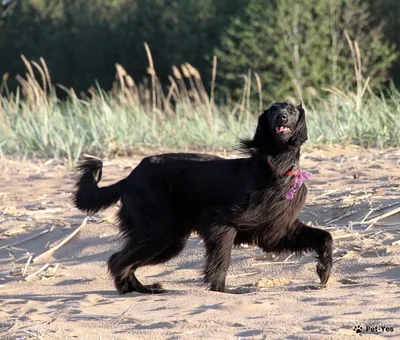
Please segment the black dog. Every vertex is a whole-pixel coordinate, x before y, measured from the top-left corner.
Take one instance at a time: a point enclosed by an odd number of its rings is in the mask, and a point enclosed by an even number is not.
[[[100,160],[88,159],[79,166],[80,174],[74,198],[75,205],[80,209],[89,213],[94,213],[106,208],[121,199],[122,205],[118,215],[120,231],[126,240],[123,249],[109,257],[108,268],[115,281],[115,286],[121,294],[135,291],[145,293],[160,293],[164,291],[159,284],[143,286],[135,276],[136,269],[142,266],[159,264],[167,261],[182,251],[192,231],[196,232],[204,239],[206,250],[205,281],[213,291],[224,291],[232,246],[244,243],[258,246],[266,252],[292,251],[298,253],[305,251],[314,251],[318,257],[317,272],[322,284],[327,284],[332,266],[332,238],[329,232],[307,226],[298,220],[298,216],[306,199],[307,189],[300,179],[303,175],[298,168],[301,145],[307,140],[305,113],[302,107],[283,102],[274,104],[259,117],[256,132],[253,139],[240,141],[242,149],[249,153],[250,157],[228,160],[209,155],[180,153],[166,154],[144,158],[128,177],[112,185],[99,188],[97,184],[101,177],[102,164]]]

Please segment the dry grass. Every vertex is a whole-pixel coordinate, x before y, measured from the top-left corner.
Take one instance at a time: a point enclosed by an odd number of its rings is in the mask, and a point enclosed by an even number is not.
[[[45,61],[41,58],[39,63],[22,58],[27,70],[25,76],[17,76],[19,87],[15,93],[8,93],[7,88],[8,75],[4,75],[0,88],[0,153],[27,156],[40,156],[65,158],[72,167],[83,152],[107,155],[124,153],[138,147],[158,147],[208,150],[213,151],[234,148],[239,137],[253,135],[257,114],[270,103],[263,102],[263,89],[259,76],[249,73],[245,78],[242,98],[236,103],[227,105],[215,103],[217,60],[213,60],[212,82],[210,93],[206,91],[200,73],[188,63],[173,68],[167,88],[162,85],[155,71],[150,50],[146,44],[149,63],[148,71],[150,83],[137,84],[121,65],[116,64],[116,77],[111,91],[106,92],[98,87],[91,88],[85,98],[78,97],[74,90],[53,84]],[[381,147],[400,146],[400,93],[394,88],[384,96],[375,96],[368,89],[368,78],[364,79],[361,72],[362,66],[357,43],[348,40],[353,53],[357,86],[354,93],[345,93],[338,89],[327,89],[328,97],[309,103],[308,118],[310,141],[317,144],[332,143],[344,144],[351,143],[369,147]],[[55,85],[67,92],[67,99],[61,102],[55,95]]]

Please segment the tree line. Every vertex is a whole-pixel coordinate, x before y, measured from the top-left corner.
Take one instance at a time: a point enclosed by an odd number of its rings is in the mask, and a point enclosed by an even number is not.
[[[365,78],[369,77],[368,84],[372,89],[378,91],[392,82],[400,86],[400,34],[400,1],[393,0],[167,0],[15,0],[0,8],[0,77],[7,73],[14,76],[25,72],[20,54],[31,60],[45,59],[54,82],[83,92],[97,81],[101,88],[110,89],[114,78],[116,63],[120,63],[137,82],[144,80],[148,74],[148,58],[144,46],[145,41],[150,48],[156,72],[162,83],[168,86],[168,77],[172,72],[172,66],[188,63],[198,69],[207,87],[211,83],[213,56],[217,57],[217,94],[221,97],[238,96],[246,81],[252,77],[260,84],[265,100],[290,95],[305,99],[323,95],[322,88],[338,88],[344,91],[351,89],[357,81],[354,70],[357,59],[361,60],[360,71]]]

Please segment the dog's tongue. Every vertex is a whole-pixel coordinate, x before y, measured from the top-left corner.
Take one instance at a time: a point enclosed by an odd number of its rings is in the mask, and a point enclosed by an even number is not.
[[[280,126],[281,127],[277,127],[276,130],[278,132],[284,132],[289,131],[289,128],[288,127]]]

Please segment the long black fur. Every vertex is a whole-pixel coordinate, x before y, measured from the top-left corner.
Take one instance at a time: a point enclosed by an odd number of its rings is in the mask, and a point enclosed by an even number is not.
[[[119,213],[119,228],[125,240],[122,250],[112,255],[107,264],[118,291],[122,294],[134,291],[146,293],[160,293],[164,291],[159,284],[143,286],[135,276],[135,270],[142,266],[162,263],[181,253],[192,231],[196,231],[204,240],[206,249],[205,282],[213,291],[224,291],[232,247],[244,243],[258,246],[266,252],[294,251],[298,253],[310,251],[315,252],[318,260],[317,272],[322,284],[326,284],[330,275],[332,264],[332,237],[328,232],[305,225],[297,218],[306,200],[307,188],[303,185],[292,200],[286,200],[285,195],[293,183],[293,177],[284,173],[299,167],[300,147],[307,139],[307,132],[304,108],[284,102],[274,104],[259,117],[256,133],[252,139],[241,141],[241,149],[248,153],[250,157],[230,160],[204,154],[176,153],[145,157],[128,177],[110,186],[99,188],[98,183],[101,177],[102,162],[90,158],[79,166],[80,176],[74,198],[75,205],[80,209],[89,213],[94,213],[108,207],[120,199],[122,203]],[[280,126],[290,127],[289,133],[277,132]]]

